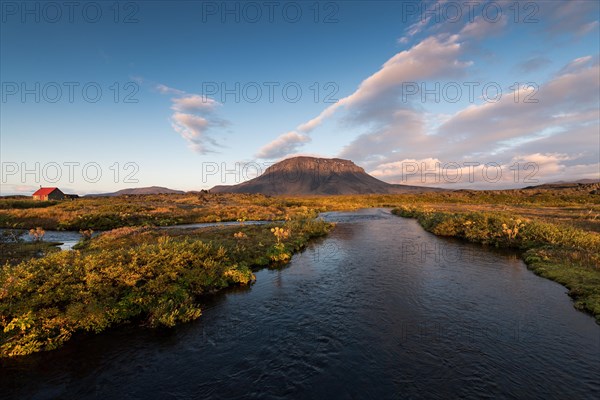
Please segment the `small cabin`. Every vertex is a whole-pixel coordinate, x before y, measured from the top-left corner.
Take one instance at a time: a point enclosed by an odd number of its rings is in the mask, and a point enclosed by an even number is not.
[[[61,200],[65,199],[65,194],[59,189],[55,187],[43,188],[42,187],[32,194],[33,200],[41,201],[56,200]]]

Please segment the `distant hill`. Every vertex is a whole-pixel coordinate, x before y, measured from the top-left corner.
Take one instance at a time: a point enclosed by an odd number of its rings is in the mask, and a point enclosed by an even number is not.
[[[99,194],[91,194],[85,197],[108,197],[124,195],[140,195],[163,194],[185,194],[184,191],[175,190],[163,187],[151,186],[152,187],[134,188],[129,188],[120,190],[116,192]]]
[[[411,193],[430,191],[438,191],[442,189],[415,186],[390,184],[382,181],[366,173],[363,169],[349,160],[335,158],[331,159],[301,156],[287,159],[270,166],[261,176],[239,184],[228,186],[216,186],[211,189],[210,193],[259,193],[267,195],[309,195],[376,194]]]
[[[548,183],[551,184],[563,184],[567,183],[582,184],[587,184],[600,183],[600,179],[579,179],[581,180],[571,181],[560,181]]]
[[[594,179],[582,179],[575,181],[560,181],[549,183],[532,186],[529,186],[523,189],[551,189],[555,190],[562,189],[580,189],[578,190],[596,189],[600,188],[600,180]]]

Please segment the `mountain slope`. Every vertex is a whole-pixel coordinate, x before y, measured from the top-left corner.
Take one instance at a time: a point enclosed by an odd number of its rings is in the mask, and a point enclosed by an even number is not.
[[[327,195],[350,194],[384,194],[432,191],[440,189],[402,185],[394,185],[384,182],[373,177],[351,161],[336,158],[330,159],[310,157],[294,157],[280,162],[271,166],[260,176],[237,185],[227,186],[216,186],[210,190],[214,193],[260,193],[268,195]]]

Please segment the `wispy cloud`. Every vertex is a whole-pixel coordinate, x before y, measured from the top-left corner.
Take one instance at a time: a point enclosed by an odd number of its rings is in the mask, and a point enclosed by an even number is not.
[[[592,21],[583,25],[577,30],[577,35],[582,36],[592,32],[598,30],[599,25],[599,21]]]
[[[466,67],[471,65],[471,61],[461,61],[459,58],[462,54],[458,36],[454,35],[449,37],[431,37],[424,40],[410,49],[398,53],[387,61],[380,70],[363,81],[355,92],[327,108],[316,117],[300,125],[297,129],[303,132],[310,132],[320,125],[324,120],[330,117],[341,108],[345,108],[361,115],[362,119],[368,119],[368,114],[377,113],[381,115],[382,108],[389,110],[389,100],[401,97],[403,85],[409,82],[420,81],[440,77],[457,77],[462,75]]]
[[[293,131],[280,135],[280,136],[260,149],[256,156],[263,159],[274,159],[281,158],[291,153],[295,153],[302,144],[310,142],[310,138],[306,135]]]
[[[204,154],[216,152],[216,148],[223,147],[210,135],[210,131],[214,128],[222,128],[229,125],[229,121],[219,117],[215,110],[222,104],[217,101],[207,96],[196,94],[189,94],[184,91],[161,84],[159,84],[154,88],[162,94],[173,95],[171,108],[174,112],[171,116],[171,125],[175,131],[184,138],[192,150],[200,154]]]
[[[309,141],[305,135],[311,132],[319,126],[326,120],[342,110],[346,111],[344,118],[348,123],[357,124],[368,124],[376,120],[379,125],[392,121],[399,123],[408,119],[414,120],[414,116],[410,111],[410,105],[402,104],[400,100],[403,85],[407,82],[418,81],[442,77],[461,77],[471,62],[460,60],[462,50],[458,35],[449,36],[443,35],[439,37],[430,37],[409,49],[398,53],[383,64],[379,71],[365,79],[354,92],[323,110],[318,116],[301,124],[293,131],[294,135],[287,133],[282,135],[273,142],[268,144],[259,151],[261,158],[279,157],[280,153],[273,150],[272,144],[280,140],[292,143],[294,152],[303,144]],[[361,146],[368,142],[386,142],[373,136],[356,142],[355,146]],[[355,154],[351,145],[345,150],[345,154]]]
[[[551,60],[543,56],[535,56],[528,59],[517,64],[517,69],[521,72],[533,72],[541,69],[546,66],[550,65],[552,62]]]
[[[182,95],[186,93],[185,92],[174,88],[172,88],[163,84],[157,84],[155,87],[156,90],[162,94]]]
[[[185,95],[184,96],[182,92],[182,97],[172,99],[173,104],[171,108],[176,111],[187,112],[198,112],[202,113],[214,111],[217,106],[222,104],[213,99],[206,96],[194,95]]]
[[[581,36],[588,34],[598,29],[598,17],[600,13],[600,3],[597,1],[553,1],[534,3],[539,7],[539,11],[536,16],[537,20],[546,22],[545,26],[546,31],[552,35],[563,34]]]
[[[473,21],[468,23],[461,29],[460,34],[463,37],[468,37],[480,39],[481,38],[501,33],[505,28],[507,24],[508,19],[509,18],[505,15],[499,17],[497,21],[492,22],[487,20],[482,16],[475,17]]]
[[[428,25],[430,20],[431,20],[431,16],[424,18],[420,19],[416,22],[409,26],[406,30],[405,35],[398,39],[398,42],[402,44],[406,44],[416,35],[423,31]]]

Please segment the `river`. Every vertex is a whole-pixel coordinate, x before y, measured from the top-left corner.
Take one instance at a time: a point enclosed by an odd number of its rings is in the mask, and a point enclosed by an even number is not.
[[[57,351],[1,361],[0,388],[1,398],[202,399],[289,399],[509,398],[570,399],[598,398],[600,394],[600,328],[589,315],[576,311],[563,286],[532,274],[515,254],[427,234],[414,220],[395,217],[388,210],[372,209],[346,213],[325,213],[324,219],[340,222],[329,236],[312,244],[281,270],[263,270],[256,273],[257,282],[250,287],[229,290],[206,299],[202,318],[174,329],[151,330],[129,325],[97,335],[80,335]]]

